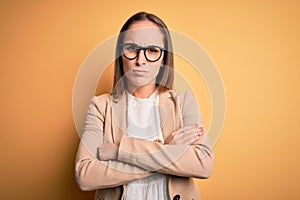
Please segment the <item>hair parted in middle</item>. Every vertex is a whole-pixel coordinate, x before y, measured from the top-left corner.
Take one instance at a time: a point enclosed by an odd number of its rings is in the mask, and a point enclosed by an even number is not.
[[[164,49],[166,49],[164,53],[163,62],[163,66],[161,66],[158,74],[156,78],[156,87],[159,92],[163,92],[170,89],[173,90],[174,74],[174,65],[173,50],[172,43],[169,31],[165,23],[158,17],[156,15],[144,12],[140,12],[135,14],[127,20],[121,29],[118,38],[116,46],[115,59],[114,71],[113,96],[117,97],[127,88],[126,77],[122,78],[125,74],[124,72],[122,58],[122,51],[121,46],[123,42],[124,38],[124,34],[130,27],[135,22],[148,20],[152,22],[157,25],[160,29],[162,33],[164,42]]]

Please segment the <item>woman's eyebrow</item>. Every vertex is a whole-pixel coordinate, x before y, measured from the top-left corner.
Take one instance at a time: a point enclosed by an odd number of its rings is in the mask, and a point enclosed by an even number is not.
[[[156,44],[152,44],[145,46],[141,46],[133,42],[125,42],[122,44],[131,44],[137,47],[139,47],[143,48],[156,46],[157,47],[161,47],[162,49],[161,45]]]

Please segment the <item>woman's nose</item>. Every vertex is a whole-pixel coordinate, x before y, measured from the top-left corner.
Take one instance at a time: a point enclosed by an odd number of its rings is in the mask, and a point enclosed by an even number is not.
[[[142,48],[138,53],[136,60],[136,64],[139,66],[145,65],[147,63],[147,59],[145,58],[144,51]]]

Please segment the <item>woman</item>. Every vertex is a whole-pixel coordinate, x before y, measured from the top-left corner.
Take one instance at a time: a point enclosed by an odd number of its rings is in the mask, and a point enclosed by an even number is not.
[[[174,76],[172,46],[169,32],[163,21],[153,14],[141,12],[129,18],[122,28],[117,42],[113,93],[101,95],[92,99],[87,114],[84,130],[78,150],[76,161],[76,179],[79,186],[82,190],[96,190],[95,199],[124,199],[128,200],[135,199],[162,199],[166,200],[177,199],[200,199],[198,188],[191,177],[208,178],[211,174],[213,166],[213,155],[208,138],[203,126],[203,121],[195,99],[190,93],[186,92],[177,95],[172,89]]]

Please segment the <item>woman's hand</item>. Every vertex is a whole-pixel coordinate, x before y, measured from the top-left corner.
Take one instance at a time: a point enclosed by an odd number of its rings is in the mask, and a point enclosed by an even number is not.
[[[204,126],[192,125],[190,126],[183,127],[174,132],[165,140],[165,144],[179,145],[180,144],[192,144],[201,138],[204,134]]]
[[[105,143],[101,145],[100,146],[98,149],[98,156],[99,160],[103,161],[112,160],[116,160],[118,155],[118,149],[119,143]]]

